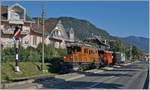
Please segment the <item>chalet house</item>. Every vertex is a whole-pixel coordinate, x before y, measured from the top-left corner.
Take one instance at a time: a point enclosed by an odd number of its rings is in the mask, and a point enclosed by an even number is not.
[[[56,48],[66,48],[66,44],[74,42],[74,31],[71,27],[69,31],[70,32],[66,32],[66,30],[65,30],[61,20],[53,20],[49,19],[47,20],[46,20],[44,25],[45,25],[44,35],[45,37],[45,44],[47,44],[48,46],[48,44]],[[37,23],[33,24],[32,27],[32,32],[37,33],[35,34],[40,34],[38,35],[33,35],[33,39],[35,39],[32,41],[35,41],[35,46],[36,46],[40,43],[42,42],[42,26],[37,20]],[[32,33],[30,33],[32,34],[34,34]],[[39,38],[41,39],[38,39]]]
[[[109,50],[110,49],[110,45],[109,45],[107,40],[106,42],[106,40],[101,38],[101,37],[96,35],[92,35],[92,37],[90,37],[84,40],[84,42],[89,43],[97,46],[94,46],[100,49],[98,50]]]
[[[26,9],[20,5],[19,4],[15,4],[9,7],[7,6],[1,6],[1,23],[0,27],[1,35],[1,45],[3,48],[8,47],[13,47],[14,43],[13,45],[14,41],[12,39],[14,31],[16,26],[21,24],[22,25],[23,25],[21,34],[22,44],[24,46],[28,45],[27,44],[26,40],[24,40],[25,37],[30,34],[31,27],[32,23],[33,23],[31,19],[29,19],[26,15]]]
[[[26,48],[26,47],[31,46],[35,48],[39,45],[38,44],[42,42],[42,24],[38,23],[40,22],[35,22],[31,19],[27,17],[26,13],[26,9],[19,4],[15,4],[9,7],[7,6],[1,6],[1,26],[0,24],[1,30],[1,44],[3,48],[9,47],[13,47],[14,46],[14,42],[12,39],[14,30],[16,25],[22,24],[23,25],[23,29],[21,33],[21,45]],[[65,48],[67,43],[71,43],[74,42],[74,31],[72,28],[68,31],[70,32],[66,32],[64,28],[61,20],[46,20],[44,24],[45,29],[44,30],[44,40],[45,44],[53,46],[56,48]]]

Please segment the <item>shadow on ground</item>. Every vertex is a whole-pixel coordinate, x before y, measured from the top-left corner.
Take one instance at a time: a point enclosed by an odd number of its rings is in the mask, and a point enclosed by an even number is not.
[[[35,83],[37,83],[42,85],[43,87],[41,88],[45,89],[43,88],[52,89],[88,89],[92,88],[99,89],[118,89],[123,86],[119,84],[107,83],[100,83],[97,85],[98,82],[97,82],[92,81],[94,82],[90,81],[92,82],[85,81],[66,81],[62,79],[54,78],[42,78],[44,79],[39,79],[35,80],[34,84]],[[92,85],[95,85],[93,88]]]
[[[127,69],[120,69],[118,70],[112,70],[110,71],[122,72],[120,71],[127,72],[131,72],[138,71],[140,70],[136,70],[130,69],[131,70]]]
[[[76,73],[83,74],[86,76],[104,76],[105,77],[110,76],[114,76],[118,77],[125,76],[131,77],[133,76],[129,74],[119,73],[112,73],[110,72],[100,73],[86,72],[78,72]]]

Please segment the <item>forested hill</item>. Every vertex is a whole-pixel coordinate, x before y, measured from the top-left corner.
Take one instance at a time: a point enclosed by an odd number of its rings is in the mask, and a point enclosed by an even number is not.
[[[149,51],[149,39],[148,38],[140,37],[133,36],[129,36],[129,37],[122,38],[123,41],[128,42],[128,43],[133,45],[148,53]]]
[[[90,21],[82,20],[70,17],[61,17],[58,19],[62,20],[62,22],[64,26],[65,29],[68,30],[72,27],[74,29],[75,33],[75,37],[76,37],[81,40],[83,40],[88,37],[89,37],[93,34],[94,35],[99,35],[103,37],[104,38],[105,38],[109,39],[109,35],[110,37],[109,33],[104,30],[101,29],[96,27],[96,26],[89,22]]]

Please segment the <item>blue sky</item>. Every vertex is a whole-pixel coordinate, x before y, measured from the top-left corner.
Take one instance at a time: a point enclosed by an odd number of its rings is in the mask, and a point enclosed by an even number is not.
[[[149,3],[145,1],[105,1],[107,2],[101,1],[75,1],[77,2],[70,1],[72,2],[66,1],[45,1],[44,4],[45,5],[46,17],[56,17],[65,16],[72,17],[80,19],[84,19],[89,21],[95,25],[96,27],[101,28],[105,30],[112,35],[117,36],[124,37],[133,35],[135,36],[150,37],[148,36],[149,30],[149,7],[148,5]],[[9,6],[15,3],[18,3],[25,7],[27,10],[27,14],[32,17],[39,16],[41,15],[41,1],[31,1],[17,2],[19,1],[8,2],[4,1],[6,2],[2,2],[2,5],[7,5]]]

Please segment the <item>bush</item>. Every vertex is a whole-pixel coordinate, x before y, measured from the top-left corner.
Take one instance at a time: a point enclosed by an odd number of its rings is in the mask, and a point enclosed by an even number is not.
[[[59,49],[55,48],[50,45],[44,45],[44,58],[45,62],[51,62],[49,61],[53,60],[53,58],[59,57],[63,57],[65,55],[66,51],[65,49]],[[42,55],[42,43],[40,43],[37,48],[38,53],[41,55]]]
[[[19,58],[20,62],[32,61],[33,62],[41,62],[42,58],[42,44],[40,43],[37,48],[29,47],[26,48],[26,49],[22,47],[19,48]],[[58,57],[63,57],[65,55],[66,51],[65,49],[58,49],[54,48],[49,45],[44,45],[44,56],[45,62],[50,62],[53,58]],[[5,48],[7,49],[3,49],[2,52],[2,62],[6,62],[15,61],[15,49],[13,48]]]
[[[13,48],[8,48],[0,50],[2,51],[1,55],[2,53],[1,58],[2,62],[12,61],[15,60],[15,49]]]

